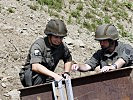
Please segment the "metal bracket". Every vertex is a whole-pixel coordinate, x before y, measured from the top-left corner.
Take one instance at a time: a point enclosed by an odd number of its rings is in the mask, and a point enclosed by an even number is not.
[[[71,79],[65,79],[65,81],[62,81],[62,80],[58,82],[59,81],[54,81],[52,82],[52,86],[54,98],[54,100],[74,100],[73,95],[72,87],[71,83]]]
[[[66,87],[67,95],[68,100],[74,100],[72,87],[71,83],[71,79],[65,79],[65,83]]]

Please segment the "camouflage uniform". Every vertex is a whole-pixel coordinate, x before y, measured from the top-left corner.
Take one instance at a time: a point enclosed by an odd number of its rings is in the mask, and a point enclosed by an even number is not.
[[[127,63],[122,67],[125,67],[133,65],[133,49],[130,45],[122,43],[123,42],[118,42],[118,43],[114,51],[110,54],[109,54],[103,50],[102,49],[97,51],[98,52],[94,53],[92,57],[90,58],[92,59],[86,60],[86,64],[90,65],[92,68],[92,69],[96,69],[94,68],[100,65],[101,69],[103,66],[112,65],[116,60],[117,62],[117,59],[121,58]]]

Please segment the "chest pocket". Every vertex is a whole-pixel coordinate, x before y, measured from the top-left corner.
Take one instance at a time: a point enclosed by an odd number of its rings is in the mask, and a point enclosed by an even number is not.
[[[54,59],[51,53],[51,50],[47,48],[44,52],[43,56],[43,60],[44,66],[46,66],[48,69],[53,70],[55,68],[55,64]]]
[[[53,56],[52,58],[50,47],[49,49],[46,45],[46,42],[49,40],[46,38],[40,38],[40,40],[36,42],[39,44],[39,45],[41,49],[39,50],[41,50],[42,60],[41,64],[48,68],[50,70],[52,70],[55,66]]]
[[[108,57],[103,55],[101,58],[100,63],[101,63],[101,67],[111,65],[118,59],[118,55],[119,54],[115,53],[114,54]]]
[[[101,59],[100,60],[100,68],[102,68],[102,67],[107,65],[106,59],[107,61],[107,59],[108,58],[102,55]]]
[[[45,41],[46,43],[45,39],[42,39],[40,42],[41,51],[43,59],[42,57],[42,65],[43,65],[49,69],[50,70],[54,71],[55,68],[59,61],[63,55],[64,52],[63,47],[64,46],[60,46],[56,49],[51,51],[51,49],[46,46]]]
[[[63,54],[63,50],[64,51],[62,46],[61,46],[56,49],[52,51],[50,50],[52,49],[46,48],[46,50],[44,50],[44,54],[43,57],[44,55],[43,59],[46,65],[44,65],[48,67],[47,68],[54,71],[54,70],[60,59],[62,59]]]

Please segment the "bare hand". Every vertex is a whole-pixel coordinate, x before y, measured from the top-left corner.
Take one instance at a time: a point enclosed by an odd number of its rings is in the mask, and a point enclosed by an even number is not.
[[[71,68],[73,72],[74,71],[77,71],[79,69],[79,65],[77,64],[73,64]]]
[[[63,77],[57,74],[54,78],[57,82],[58,81],[65,79]]]
[[[99,71],[103,72],[107,72],[107,71],[115,69],[115,66],[114,68],[111,64],[111,66],[105,66]]]

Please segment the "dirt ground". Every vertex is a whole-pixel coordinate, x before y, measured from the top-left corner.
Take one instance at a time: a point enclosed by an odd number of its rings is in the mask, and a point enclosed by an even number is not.
[[[18,89],[23,88],[23,87],[20,82],[19,75],[20,68],[22,68],[28,53],[30,46],[38,37],[43,36],[44,36],[44,32],[45,26],[48,21],[48,20],[52,18],[44,11],[34,11],[27,6],[29,4],[34,1],[25,0],[21,0],[21,2],[19,2],[15,0],[0,0],[0,6],[1,11],[0,16],[0,66],[1,64],[0,71],[0,100],[19,100],[19,93]],[[99,47],[98,43],[94,40],[94,33],[90,34],[85,28],[81,29],[80,26],[76,25],[67,25],[68,31],[68,36],[64,40],[67,44],[73,56],[73,60],[77,62],[84,62],[85,59],[90,57]],[[78,73],[80,72],[74,73],[72,71],[72,78],[79,77],[90,74],[94,74],[96,72]],[[57,66],[59,66],[56,70],[56,72],[60,73],[63,69],[62,62]],[[11,8],[16,11],[13,13],[9,13],[8,7],[9,8]],[[132,43],[127,40],[128,39],[122,38],[121,39],[121,40],[130,43],[132,46]],[[133,33],[132,29],[131,32]],[[133,24],[131,27],[132,28]]]

